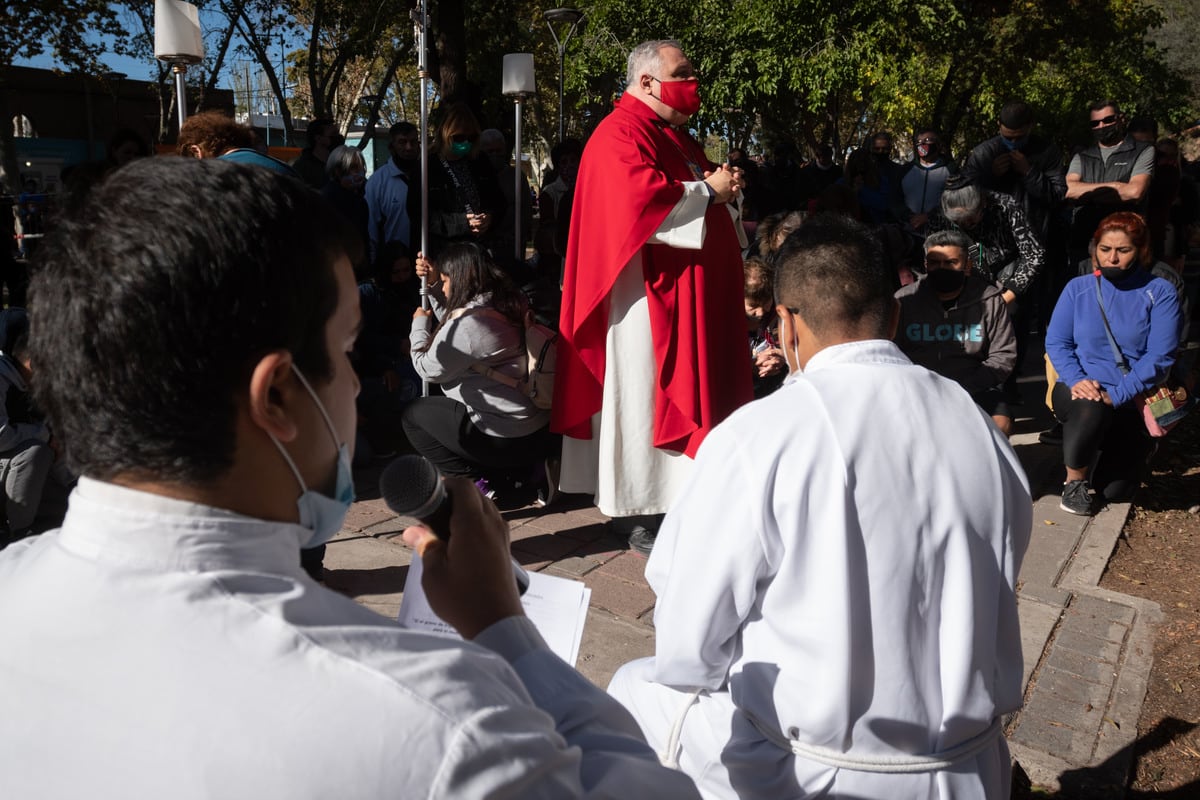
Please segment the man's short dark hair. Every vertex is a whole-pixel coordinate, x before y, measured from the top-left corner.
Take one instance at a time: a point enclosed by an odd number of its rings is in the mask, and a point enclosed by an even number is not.
[[[332,126],[336,126],[335,120],[328,118],[318,118],[309,122],[306,131],[306,140],[310,147],[315,144],[316,138],[324,133],[325,129]]]
[[[1114,113],[1119,115],[1121,111],[1118,103],[1114,100],[1106,98],[1094,102],[1090,104],[1088,109],[1089,113],[1097,112],[1109,107],[1113,108]]]
[[[1146,115],[1141,115],[1131,118],[1127,126],[1127,132],[1131,134],[1138,133],[1150,133],[1156,140],[1158,137],[1159,128],[1157,122],[1153,117]]]
[[[557,171],[561,171],[562,167],[562,161],[565,157],[572,156],[578,160],[582,156],[583,144],[578,138],[566,138],[553,146],[551,150],[551,157],[552,167]]]
[[[1023,101],[1013,101],[1005,104],[1001,109],[999,116],[999,123],[1008,129],[1018,130],[1033,124],[1033,113],[1029,106]]]
[[[317,386],[332,378],[325,328],[338,302],[333,262],[340,256],[354,257],[353,234],[320,196],[296,180],[259,167],[216,160],[155,158],[138,160],[112,175],[71,213],[63,215],[30,288],[31,355],[39,370],[34,396],[65,445],[71,465],[83,474],[105,480],[121,475],[196,484],[214,481],[234,463],[236,411],[255,364],[270,351],[290,351],[298,368]]]
[[[776,302],[796,312],[817,336],[869,331],[872,336],[886,337],[893,297],[892,283],[888,275],[882,249],[876,236],[868,226],[842,216],[826,214],[814,217],[788,236],[774,258]]]
[[[401,121],[392,125],[389,129],[389,139],[402,135],[409,135],[419,133],[417,127],[409,121]]]

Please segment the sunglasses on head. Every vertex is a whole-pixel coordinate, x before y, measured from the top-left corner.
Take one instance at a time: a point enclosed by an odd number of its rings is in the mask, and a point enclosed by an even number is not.
[[[1091,120],[1090,124],[1092,128],[1095,128],[1112,124],[1116,122],[1118,118],[1117,115],[1109,115],[1109,116],[1096,120]]]

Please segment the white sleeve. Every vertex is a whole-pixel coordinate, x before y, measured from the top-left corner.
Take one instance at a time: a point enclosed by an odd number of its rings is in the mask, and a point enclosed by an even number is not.
[[[706,232],[705,223],[705,216],[709,203],[709,189],[704,181],[683,182],[684,194],[656,231],[647,241],[652,244],[661,244],[682,249],[698,250],[702,248]]]

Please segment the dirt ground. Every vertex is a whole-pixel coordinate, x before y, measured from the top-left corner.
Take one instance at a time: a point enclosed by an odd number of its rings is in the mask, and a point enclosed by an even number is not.
[[[1162,441],[1125,529],[1127,540],[1120,541],[1101,583],[1105,588],[1155,601],[1162,607],[1163,619],[1157,632],[1153,667],[1138,727],[1138,741],[1128,798],[1200,798],[1200,412],[1194,412]]]

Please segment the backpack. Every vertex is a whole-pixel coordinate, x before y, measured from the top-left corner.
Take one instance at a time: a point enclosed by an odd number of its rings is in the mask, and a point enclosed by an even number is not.
[[[517,390],[529,398],[538,409],[551,409],[555,376],[557,332],[547,326],[536,321],[532,310],[526,310],[522,335],[522,347],[524,351],[524,379],[516,379],[485,365],[477,363],[472,365],[472,370],[489,378]],[[507,317],[492,308],[461,308],[451,313],[450,318],[455,320],[467,313],[481,314],[508,321]]]

